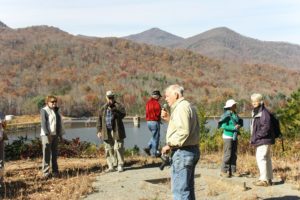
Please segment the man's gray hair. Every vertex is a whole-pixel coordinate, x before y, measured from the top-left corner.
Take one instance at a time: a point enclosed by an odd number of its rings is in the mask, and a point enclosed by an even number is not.
[[[180,96],[178,97],[183,97],[184,89],[183,87],[177,84],[173,84],[175,85],[171,85],[166,88],[166,91],[171,91],[178,94]]]

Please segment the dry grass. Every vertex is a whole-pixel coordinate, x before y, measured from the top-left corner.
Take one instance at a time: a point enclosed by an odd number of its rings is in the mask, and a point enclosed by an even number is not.
[[[59,168],[61,173],[59,178],[51,178],[47,180],[42,180],[41,167],[41,159],[12,161],[6,163],[5,168],[5,174],[3,199],[13,199],[52,200],[60,199],[61,200],[78,199],[81,197],[93,192],[92,184],[95,180],[96,176],[101,174],[106,167],[106,162],[104,158],[59,158],[58,161]],[[152,165],[158,163],[157,159],[135,156],[126,158],[126,165],[135,166],[139,166]]]
[[[225,192],[229,193],[231,197],[233,197],[241,193],[242,190],[243,192],[243,186],[241,185],[234,185],[222,180],[223,179],[217,179],[204,177],[204,179],[208,186],[206,195],[210,197],[217,196],[222,193],[226,193]]]
[[[272,156],[273,173],[275,177],[287,182],[288,182],[300,187],[300,164],[299,153],[294,155],[284,156],[276,155],[278,156]],[[247,154],[238,154],[237,167],[238,172],[242,174],[246,174],[251,177],[257,177],[259,173],[256,161],[255,155]],[[202,155],[201,160],[201,164],[209,168],[219,168],[222,161],[222,152],[218,152],[218,153]]]
[[[102,172],[102,167],[105,161],[98,158],[82,159],[72,159],[60,158],[58,161],[60,169],[61,175],[59,178],[53,178],[46,180],[42,179],[40,170],[41,160],[26,160],[10,162],[6,163],[3,199],[50,199],[48,200],[55,199],[77,199],[93,191],[92,185],[96,174]]]
[[[24,115],[20,116],[14,116],[14,118],[10,121],[8,122],[12,124],[19,123],[23,123],[36,122],[40,122],[40,115]]]
[[[39,114],[37,115],[28,115],[14,116],[14,118],[10,121],[7,122],[10,124],[26,123],[31,123],[40,122],[40,116]],[[63,119],[68,119],[68,117],[63,116]]]
[[[96,176],[101,174],[104,168],[106,168],[106,163],[104,158],[83,158],[79,159],[73,158],[59,158],[58,162],[60,169],[61,177],[44,180],[41,177],[41,159],[33,160],[24,160],[7,162],[5,169],[5,183],[4,199],[28,199],[39,200],[47,199],[52,200],[63,199],[77,199],[90,193],[93,192],[92,184]],[[286,157],[272,157],[273,162],[274,176],[282,179],[294,184],[296,188],[300,188],[300,159],[295,159],[298,155]],[[247,196],[239,197],[244,185],[240,185],[232,187],[228,183],[213,179],[206,179],[208,187],[205,194],[210,197],[216,197],[224,191],[229,191],[229,195],[238,199],[245,199]],[[238,168],[240,173],[246,173],[252,176],[258,176],[258,170],[256,164],[255,155],[245,154],[243,155],[238,155]],[[147,157],[136,156],[126,158],[126,166],[147,166],[156,165],[160,160]],[[219,168],[222,157],[222,152],[208,155],[203,153],[201,159],[201,165],[210,168]],[[257,199],[260,197],[250,194],[247,197],[248,200]]]

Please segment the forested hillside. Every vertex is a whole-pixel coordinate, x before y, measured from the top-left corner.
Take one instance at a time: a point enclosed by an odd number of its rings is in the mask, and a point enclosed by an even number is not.
[[[273,100],[289,94],[299,86],[299,72],[291,70],[268,65],[232,65],[215,61],[196,53],[185,50],[171,50],[164,48],[135,43],[124,39],[112,38],[92,38],[80,36],[74,36],[53,27],[39,26],[19,29],[0,28],[0,89],[1,95],[0,110],[13,114],[23,114],[38,113],[37,104],[45,95],[54,94],[60,96],[63,115],[73,116],[94,115],[99,104],[104,102],[105,91],[110,89],[115,91],[118,95],[118,99],[124,103],[129,114],[143,113],[145,102],[153,89],[163,90],[167,85],[177,83],[182,84],[186,90],[185,96],[196,104],[202,103],[213,113],[219,112],[224,101],[230,97],[237,99],[244,110],[249,108],[249,97],[252,92],[260,92],[274,96]]]
[[[0,28],[8,28],[7,25],[0,21]]]

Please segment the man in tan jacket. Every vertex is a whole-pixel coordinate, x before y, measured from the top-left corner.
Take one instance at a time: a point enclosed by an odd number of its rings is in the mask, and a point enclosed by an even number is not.
[[[183,94],[184,88],[178,85],[170,85],[165,92],[166,100],[171,110],[170,114],[167,110],[162,110],[161,118],[169,122],[166,137],[166,145],[162,149],[162,154],[166,154],[171,151],[172,166],[171,179],[172,189],[174,200],[181,200],[186,199],[191,200],[195,199],[194,184],[194,179],[195,167],[200,157],[199,145],[199,133],[200,129],[196,110],[188,101],[184,99]]]

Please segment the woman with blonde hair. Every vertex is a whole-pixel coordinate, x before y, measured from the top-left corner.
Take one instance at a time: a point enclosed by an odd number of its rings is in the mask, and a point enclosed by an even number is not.
[[[45,101],[46,105],[40,110],[41,118],[41,135],[43,154],[43,160],[42,165],[43,177],[46,178],[53,176],[55,177],[59,175],[57,160],[57,156],[58,154],[57,150],[58,142],[58,138],[61,138],[65,132],[63,127],[63,123],[61,115],[59,112],[59,108],[57,105],[57,97],[51,95],[46,97]],[[50,166],[52,166],[52,173],[50,173]],[[51,164],[50,162],[51,159]]]

